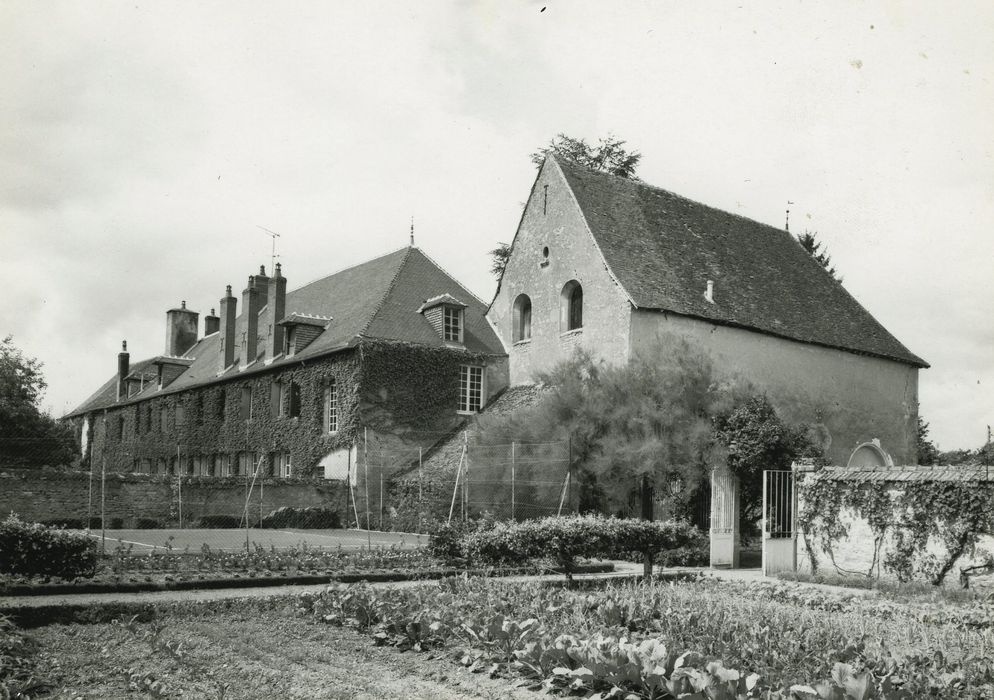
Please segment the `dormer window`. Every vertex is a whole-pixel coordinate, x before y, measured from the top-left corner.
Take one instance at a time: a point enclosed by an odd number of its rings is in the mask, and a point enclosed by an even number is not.
[[[464,344],[465,312],[467,305],[449,294],[442,294],[425,301],[418,310],[435,330],[444,342],[455,344]]]
[[[451,342],[461,343],[463,340],[463,309],[457,307],[445,306],[443,313],[443,340]]]

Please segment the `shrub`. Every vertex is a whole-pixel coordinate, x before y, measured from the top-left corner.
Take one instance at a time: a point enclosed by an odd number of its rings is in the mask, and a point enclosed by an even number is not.
[[[207,529],[215,529],[238,528],[242,525],[242,518],[238,516],[226,515],[208,515],[200,517],[195,523],[193,527]]]
[[[336,511],[318,506],[299,508],[286,506],[273,511],[263,518],[261,524],[261,528],[288,528],[311,529],[341,529],[340,514]]]
[[[0,523],[0,573],[17,574],[28,576],[57,576],[65,578],[92,577],[96,571],[97,557],[95,541],[87,536],[35,523],[25,523],[13,514]]]
[[[75,529],[79,530],[88,528],[87,527],[85,518],[56,518],[40,521],[45,527],[54,527],[68,529]],[[100,529],[101,525],[101,521],[100,517],[91,517],[89,525],[90,529]]]
[[[553,517],[516,523],[499,523],[488,529],[467,534],[464,538],[464,548],[469,557],[489,563],[519,565],[536,558],[551,558],[565,570],[568,579],[579,557],[605,558],[618,558],[632,552],[655,555],[699,544],[702,535],[687,523],[626,520],[587,515],[583,516]]]
[[[135,529],[161,529],[162,527],[161,523],[155,519],[147,518],[137,518],[135,522]],[[115,529],[113,525],[111,529]]]

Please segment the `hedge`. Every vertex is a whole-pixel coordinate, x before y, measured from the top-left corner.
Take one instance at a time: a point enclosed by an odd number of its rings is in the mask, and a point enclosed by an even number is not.
[[[287,506],[276,509],[263,518],[261,524],[261,528],[288,528],[311,529],[341,529],[341,522],[339,513],[333,510],[318,506],[298,508]]]
[[[56,576],[64,578],[91,577],[95,574],[97,566],[96,541],[87,536],[56,528],[50,528],[37,523],[25,523],[12,513],[8,518],[0,523],[0,573],[34,576]]]
[[[577,558],[624,558],[627,553],[636,552],[653,556],[666,552],[698,545],[701,534],[689,524],[680,522],[654,522],[639,520],[625,520],[588,515],[582,516],[552,517],[513,523],[496,523],[490,528],[467,533],[460,539],[465,558],[490,564],[507,565],[521,565],[532,559],[547,558],[553,560],[566,571],[569,579]]]

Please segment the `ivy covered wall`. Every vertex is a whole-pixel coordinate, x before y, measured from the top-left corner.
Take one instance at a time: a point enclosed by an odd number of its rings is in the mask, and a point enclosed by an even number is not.
[[[320,476],[319,460],[330,452],[362,443],[366,427],[381,452],[417,454],[417,447],[428,448],[458,426],[465,418],[458,414],[461,364],[487,366],[483,403],[507,385],[506,357],[481,355],[453,347],[438,348],[407,343],[364,340],[356,347],[324,358],[108,409],[94,414],[92,452],[95,470],[105,461],[108,472],[133,472],[150,463],[153,470],[171,469],[177,456],[184,473],[191,457],[230,456],[232,475],[238,472],[237,454],[251,451],[257,457],[275,452],[290,452],[295,476]],[[324,391],[334,381],[338,394],[338,431],[332,434],[323,432]],[[300,416],[290,417],[290,390],[282,395],[283,416],[274,409],[275,383],[297,386]],[[251,418],[244,413],[250,391]]]

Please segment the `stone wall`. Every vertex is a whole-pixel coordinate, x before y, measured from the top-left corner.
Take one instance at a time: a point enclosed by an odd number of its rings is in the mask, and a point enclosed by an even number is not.
[[[513,243],[513,252],[501,281],[499,290],[488,312],[488,317],[509,349],[511,385],[532,382],[534,375],[569,357],[577,346],[611,362],[625,362],[628,357],[630,300],[608,271],[576,201],[555,161],[548,158],[533,188]],[[583,291],[583,329],[569,331],[562,323],[562,289],[571,280],[579,281]],[[512,343],[513,305],[519,294],[527,294],[531,301],[531,338]]]
[[[227,515],[239,517],[244,513],[247,488],[245,478],[184,477],[181,486],[175,477],[152,475],[109,473],[105,476],[103,499],[108,527],[135,527],[140,519],[151,520],[163,526],[177,526],[181,498],[184,526],[191,526],[201,517],[209,515]],[[54,520],[79,519],[85,522],[88,512],[98,518],[101,511],[101,473],[75,472],[6,469],[0,472],[0,514],[15,513],[23,519],[41,522]],[[256,481],[249,504],[250,519],[254,522],[275,509],[286,506],[298,507],[319,506],[336,510],[345,523],[347,491],[344,482],[336,481],[265,478]]]

